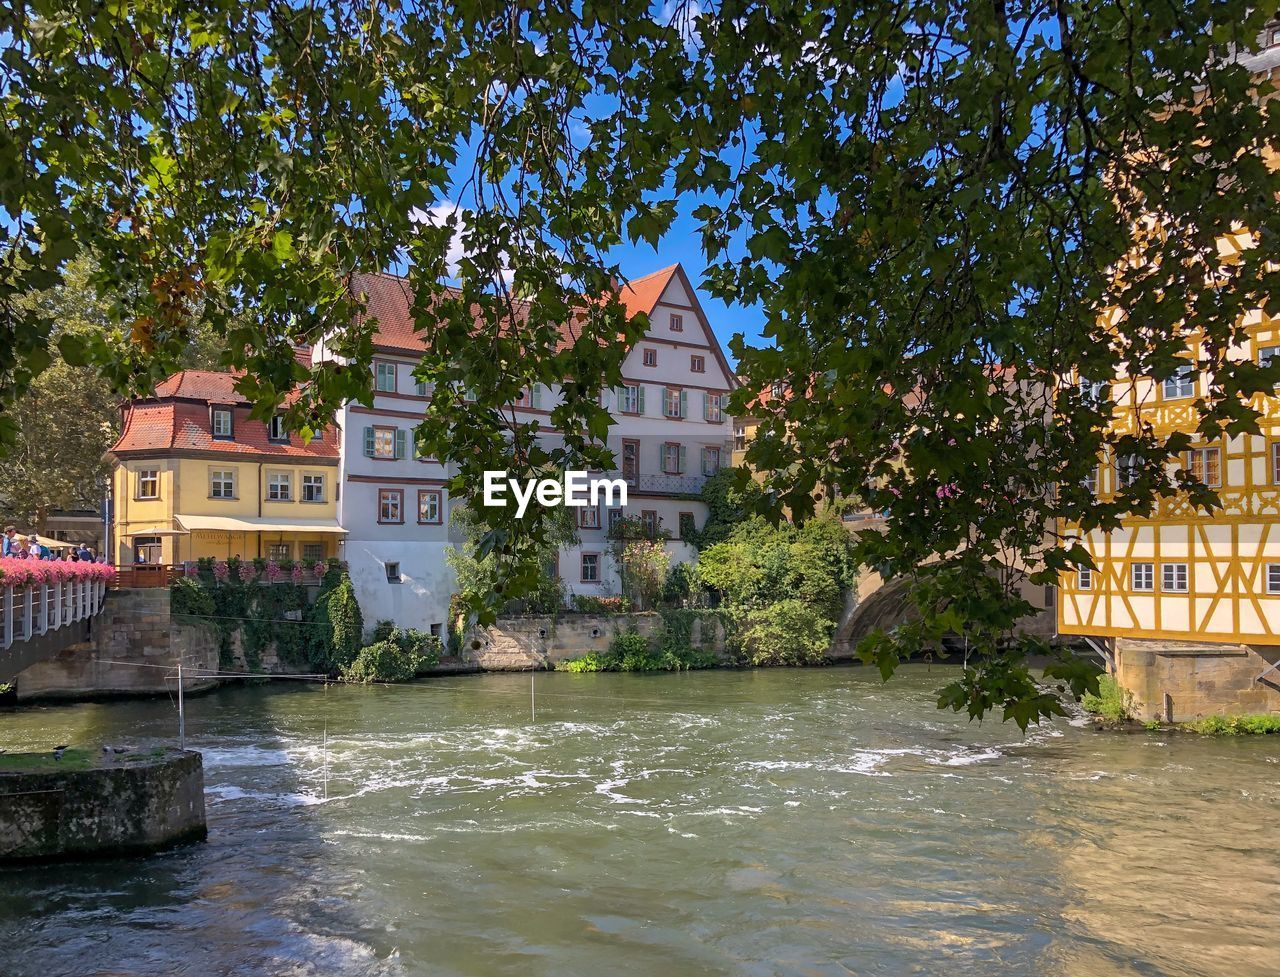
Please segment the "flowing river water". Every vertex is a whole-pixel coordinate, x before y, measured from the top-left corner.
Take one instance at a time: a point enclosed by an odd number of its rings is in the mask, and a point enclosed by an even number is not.
[[[383,688],[268,686],[228,689],[188,701],[188,742],[204,752],[209,842],[142,859],[0,870],[0,974],[9,977],[172,975],[440,975],[444,977],[603,977],[927,975],[1280,975],[1280,737],[1210,739],[1184,735],[1102,733],[1065,720],[1031,733],[936,711],[933,695],[951,671],[909,665],[886,686],[868,669],[782,670],[649,676],[538,674],[534,722],[530,720],[530,675],[486,675]],[[169,700],[37,707],[0,714],[0,747],[47,749],[59,743],[172,743],[177,721]]]

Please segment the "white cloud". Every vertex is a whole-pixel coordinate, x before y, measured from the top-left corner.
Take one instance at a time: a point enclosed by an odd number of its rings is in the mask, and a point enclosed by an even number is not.
[[[467,254],[464,238],[469,226],[468,213],[458,204],[447,200],[431,205],[428,209],[414,208],[410,213],[411,221],[436,227],[444,227],[453,224],[453,230],[445,254],[445,276],[449,279],[457,280],[460,262]],[[504,252],[502,258],[503,265],[497,276],[504,288],[511,283],[513,275],[507,256]]]
[[[689,0],[683,3],[678,0],[665,0],[656,18],[659,24],[674,28],[687,46],[696,48],[701,46],[701,37],[697,28],[696,19],[704,14],[699,0]]]

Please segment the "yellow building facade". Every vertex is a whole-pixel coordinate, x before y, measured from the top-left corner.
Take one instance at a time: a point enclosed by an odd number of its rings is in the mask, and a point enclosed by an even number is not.
[[[1086,533],[1082,538],[1098,569],[1066,573],[1061,578],[1058,627],[1061,634],[1119,638],[1280,645],[1280,397],[1259,395],[1252,405],[1260,412],[1260,433],[1199,442],[1168,466],[1170,473],[1184,467],[1216,490],[1223,508],[1212,512],[1197,509],[1183,496],[1161,500],[1151,517],[1127,517],[1116,531]],[[1206,394],[1206,379],[1195,370],[1196,337],[1188,336],[1188,367],[1171,379],[1119,378],[1111,385],[1113,429],[1123,434],[1145,423],[1160,437],[1179,431],[1194,434],[1198,425],[1195,398]],[[1246,325],[1249,338],[1234,355],[1264,363],[1280,353],[1280,323],[1255,312]],[[1096,469],[1096,491],[1105,499],[1114,494],[1127,473],[1123,459],[1105,458]]]
[[[206,558],[229,558],[315,561],[337,557],[343,533],[337,521],[337,494],[339,490],[338,437],[329,430],[305,445],[274,420],[269,425],[249,417],[249,404],[234,391],[235,374],[185,371],[160,384],[155,397],[132,402],[125,408],[122,433],[109,455],[113,463],[112,554],[116,564],[174,564]]]

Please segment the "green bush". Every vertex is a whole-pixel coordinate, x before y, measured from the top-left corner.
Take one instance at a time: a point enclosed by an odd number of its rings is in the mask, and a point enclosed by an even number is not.
[[[1211,735],[1251,735],[1280,734],[1280,714],[1254,714],[1256,715],[1214,716],[1186,724],[1194,732]]]
[[[421,666],[420,656],[392,639],[373,643],[360,649],[351,663],[341,669],[342,679],[348,682],[368,684],[375,682],[404,682],[412,680]]]
[[[655,649],[652,641],[633,628],[616,635],[605,652],[593,652],[562,663],[557,667],[561,670],[578,673],[589,672],[642,672],[677,671],[715,667],[719,662],[713,653],[697,651],[688,646],[668,641],[660,650]]]
[[[820,664],[825,660],[835,622],[821,614],[818,610],[798,599],[790,598],[747,613],[740,640],[743,650],[752,665],[799,665]]]
[[[372,631],[370,643],[377,643],[391,640],[396,628],[395,622],[387,619],[377,621]]]
[[[1112,675],[1099,676],[1099,691],[1097,695],[1087,693],[1080,699],[1083,710],[1112,722],[1121,722],[1131,719],[1132,694],[1118,684]]]
[[[217,624],[213,619],[216,613],[216,606],[212,594],[193,579],[182,577],[174,581],[171,587],[171,615],[182,623],[200,623]]]
[[[363,618],[349,578],[344,576],[339,583],[320,597],[317,602],[317,618],[327,621],[331,628],[331,639],[323,650],[326,656],[318,665],[330,672],[340,672],[353,663],[361,647],[363,632]]]

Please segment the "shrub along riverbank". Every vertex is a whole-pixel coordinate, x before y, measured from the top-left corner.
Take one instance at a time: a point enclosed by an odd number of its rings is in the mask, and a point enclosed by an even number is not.
[[[1222,736],[1280,734],[1280,714],[1256,714],[1252,715],[1212,716],[1186,723],[1167,724],[1151,721],[1142,725],[1150,731],[1178,730],[1208,735]],[[1112,726],[1134,725],[1132,693],[1120,686],[1112,675],[1102,675],[1099,680],[1099,695],[1086,694],[1081,700],[1081,707],[1102,724]]]

